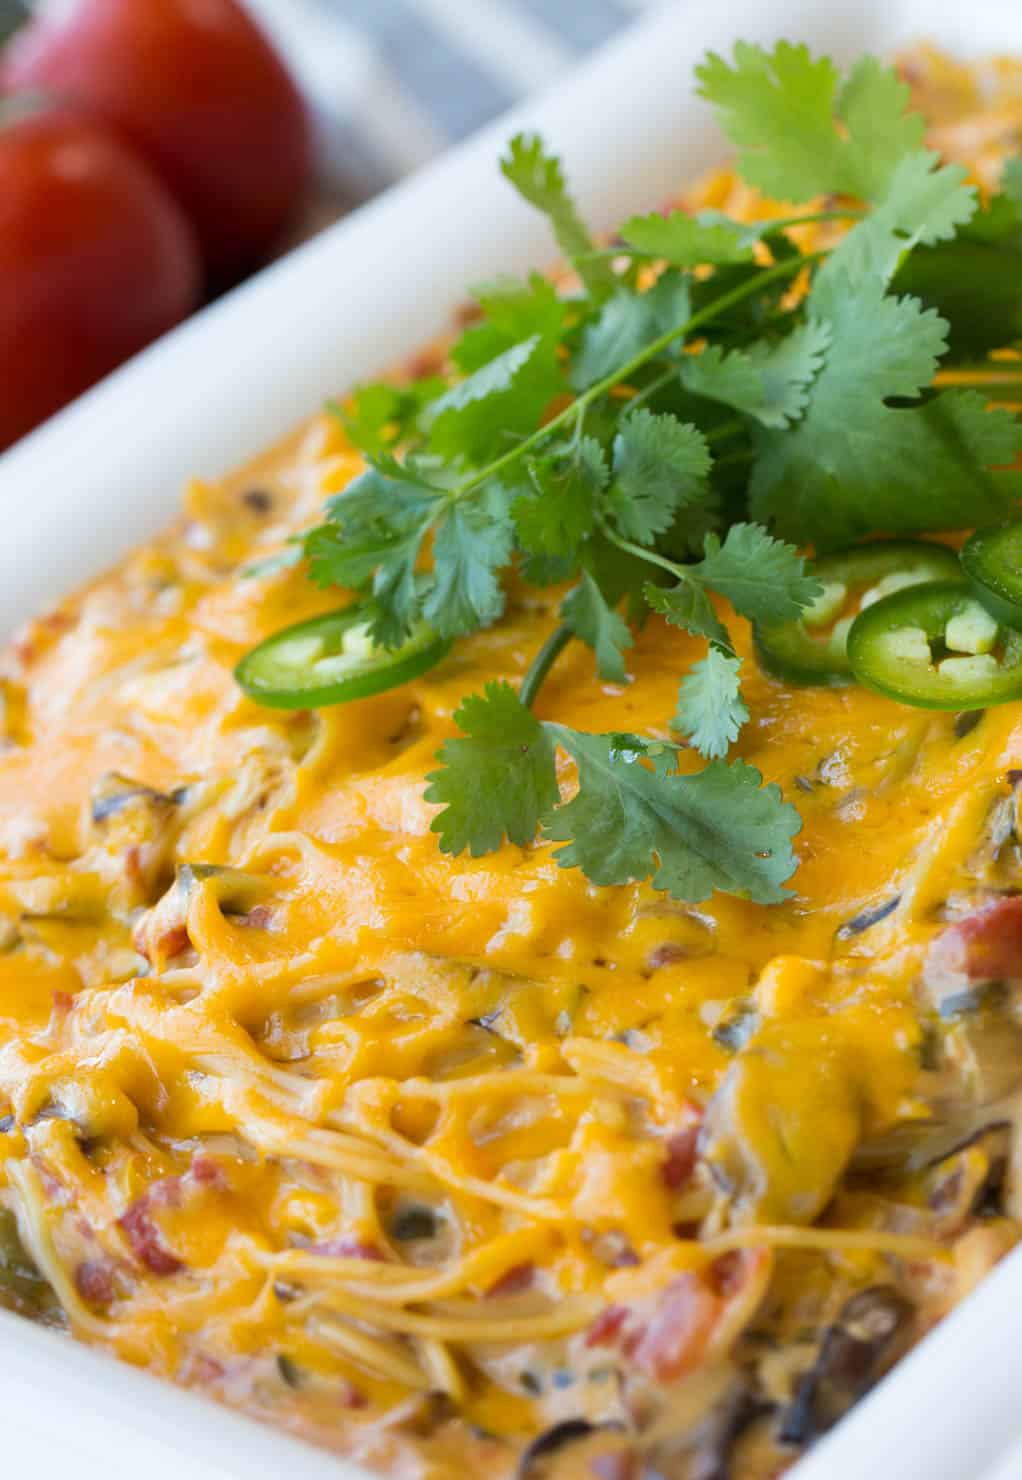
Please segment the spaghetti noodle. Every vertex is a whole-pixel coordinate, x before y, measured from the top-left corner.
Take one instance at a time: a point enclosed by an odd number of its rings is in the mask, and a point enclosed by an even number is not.
[[[518,677],[555,622],[554,606],[516,586],[506,621],[463,642],[453,660],[396,689],[321,714],[260,710],[230,678],[236,657],[282,624],[324,610],[325,599],[293,572],[240,573],[309,520],[362,467],[333,418],[323,416],[234,478],[189,487],[183,522],[21,633],[2,659],[8,729],[0,763],[0,1285],[15,1308],[395,1474],[454,1480],[478,1466],[509,1476],[539,1432],[571,1419],[574,1455],[532,1450],[557,1466],[635,1450],[669,1476],[704,1475],[715,1453],[735,1476],[780,1473],[812,1435],[795,1431],[800,1399],[850,1301],[868,1299],[896,1334],[875,1356],[880,1367],[925,1330],[1019,1234],[1017,1191],[1003,1178],[1013,1102],[973,1024],[935,1026],[919,1009],[918,986],[938,930],[1006,886],[1022,731],[1010,705],[962,736],[948,715],[922,718],[864,690],[794,690],[754,673],[745,696],[759,718],[740,742],[769,779],[804,792],[798,897],[771,910],[722,895],[694,911],[638,885],[598,891],[539,844],[469,861],[438,853],[421,784],[467,684]],[[941,149],[967,159],[986,187],[1022,124],[1022,70],[999,65],[984,79],[923,52],[906,64]],[[695,646],[652,621],[631,651],[630,725],[654,731]],[[566,654],[557,676],[559,714],[599,731],[612,701],[583,657]],[[745,218],[782,213],[721,170],[685,199]],[[939,1157],[910,1154],[934,1130],[944,1137]],[[938,1073],[927,1033],[940,1030],[945,1054]],[[821,242],[837,228],[826,222],[796,229]],[[750,650],[746,623],[728,616],[742,652]]]

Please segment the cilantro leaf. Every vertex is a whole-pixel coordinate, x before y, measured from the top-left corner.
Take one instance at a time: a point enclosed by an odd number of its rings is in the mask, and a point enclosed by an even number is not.
[[[374,594],[378,603],[370,628],[375,641],[396,648],[405,638],[418,612],[415,570],[422,544],[439,508],[440,492],[405,478],[396,478],[371,467],[327,503],[328,521],[308,531],[302,544],[314,583],[323,586],[334,585]]]
[[[607,485],[609,474],[601,446],[594,438],[582,437],[577,444],[559,444],[542,457],[529,460],[527,465],[533,488],[516,498],[512,511],[520,545],[529,555],[552,556],[574,556],[580,544],[593,531],[595,519],[595,500]]]
[[[921,149],[922,121],[906,112],[907,88],[868,57],[842,82],[832,62],[784,42],[769,52],[740,42],[730,63],[712,55],[700,73],[704,92],[722,112],[748,181],[778,196],[854,195],[875,205],[818,267],[776,220],[747,228],[715,213],[634,216],[622,226],[623,257],[659,259],[655,282],[639,260],[614,267],[615,249],[598,252],[568,193],[560,163],[534,136],[514,139],[501,168],[526,199],[550,218],[562,249],[575,261],[586,291],[564,299],[546,278],[500,279],[477,290],[482,314],[449,351],[456,373],[403,386],[367,385],[334,411],[371,466],[292,547],[316,581],[358,591],[375,641],[394,648],[422,616],[445,638],[493,623],[504,609],[503,574],[519,551],[524,578],[542,584],[577,581],[561,604],[563,626],[593,649],[603,679],[624,683],[632,630],[652,610],[711,646],[680,681],[674,725],[710,762],[700,774],[678,772],[680,748],[632,735],[592,735],[536,719],[507,682],[464,700],[427,787],[443,849],[481,854],[509,839],[524,846],[544,827],[563,866],[579,866],[596,885],[644,879],[686,901],[723,889],[769,903],[784,898],[798,816],[751,766],[722,762],[748,715],[740,687],[741,664],[717,611],[720,597],[751,621],[772,624],[796,617],[820,589],[795,548],[742,516],[768,521],[782,534],[826,548],[862,536],[983,523],[1005,511],[1022,478],[1010,465],[1022,447],[1022,430],[1008,413],[986,412],[981,392],[933,392],[932,377],[949,339],[973,353],[1017,336],[1022,319],[1022,163],[1008,163],[1000,193],[980,210],[961,169]],[[562,630],[538,654],[527,687],[533,695],[568,634]],[[575,760],[579,789],[562,804],[557,781],[558,749]],[[682,341],[695,311],[705,348],[693,356]],[[889,295],[891,281],[948,311],[950,323],[915,298]],[[710,435],[729,439],[711,464]]]
[[[768,217],[759,220],[739,221],[714,207],[705,207],[697,212],[694,219],[706,226],[725,226],[737,235],[741,247],[751,249],[761,242],[767,243],[775,260],[781,255],[798,255],[798,249],[783,228],[779,229],[776,219]]]
[[[788,893],[781,887],[797,867],[790,841],[801,825],[796,809],[783,801],[776,785],[762,786],[761,773],[744,763],[713,762],[695,775],[681,775],[668,770],[674,759],[673,747],[653,745],[634,735],[589,735],[550,723],[546,727],[578,765],[579,789],[573,800],[555,810],[544,822],[544,836],[566,844],[555,855],[561,867],[579,867],[597,885],[620,884],[652,877],[652,886],[687,902],[701,902],[718,889],[764,903],[780,902]]]
[[[735,43],[732,66],[713,52],[697,70],[701,95],[718,108],[725,132],[739,151],[738,173],[749,183],[782,200],[803,201],[832,191],[872,200],[885,195],[898,162],[922,144],[924,119],[905,111],[910,91],[893,72],[867,56],[859,61],[842,88],[835,64],[828,57],[812,58],[807,47],[781,41],[772,52],[744,42]]]
[[[706,494],[711,460],[705,437],[692,424],[684,424],[671,415],[657,415],[643,407],[623,419],[613,445],[614,480],[605,501],[624,537],[648,545],[671,526],[677,511],[697,502]]]
[[[955,164],[941,165],[937,154],[923,151],[906,156],[895,168],[888,193],[866,219],[854,226],[831,254],[818,273],[812,295],[813,302],[826,292],[833,277],[847,290],[872,277],[887,285],[908,253],[919,244],[930,245],[951,239],[974,215],[977,202],[976,188],[965,184],[965,168]]]
[[[783,301],[790,288],[789,281],[778,278],[763,283],[763,268],[756,263],[719,267],[710,275],[691,282],[691,301],[693,313],[703,312],[717,302],[721,296],[743,288],[758,289],[730,307],[716,311],[710,331],[713,336],[727,337],[730,343],[745,343],[775,329],[785,319]]]
[[[706,537],[704,560],[688,570],[689,577],[725,596],[740,614],[755,622],[773,624],[792,620],[821,593],[818,579],[806,572],[806,562],[793,546],[774,538],[763,527],[750,523],[737,523],[730,526],[723,542],[713,533]]]
[[[623,654],[634,642],[627,624],[607,601],[590,573],[584,570],[581,583],[566,597],[561,607],[561,617],[574,634],[594,650],[600,677],[612,682],[625,683],[627,676]]]
[[[619,229],[619,235],[626,243],[642,252],[680,267],[692,267],[703,264],[729,264],[753,261],[753,252],[738,224],[704,223],[683,211],[673,211],[666,216],[659,212],[630,218]]]
[[[394,425],[400,420],[403,408],[403,394],[400,388],[383,383],[373,383],[358,389],[351,398],[348,407],[336,401],[328,402],[328,409],[340,422],[354,446],[370,455],[382,454],[394,444]]]
[[[1004,193],[996,195],[949,239],[918,247],[904,257],[892,282],[893,291],[917,296],[926,306],[934,307],[949,323],[949,349],[954,356],[982,357],[992,350],[1007,346],[1022,338],[1022,178],[1017,203]]]
[[[485,316],[482,322],[470,325],[451,350],[451,358],[463,373],[471,374],[513,347],[535,336],[554,345],[560,338],[564,324],[565,305],[551,280],[533,272],[526,283],[510,277],[477,286],[475,295]]]
[[[585,542],[580,551],[581,564],[591,575],[607,601],[614,606],[626,598],[628,619],[638,624],[649,612],[644,590],[649,582],[650,566],[646,560],[612,542],[602,531],[598,530]]]
[[[755,432],[758,454],[749,486],[752,514],[793,539],[832,548],[873,532],[907,533],[942,530],[990,521],[1007,512],[1006,493],[988,468],[1011,463],[1022,448],[1022,430],[1008,412],[985,411],[983,399],[977,392],[947,391],[916,407],[896,409],[885,404],[891,397],[912,397],[929,384],[944,344],[945,322],[913,300],[885,297],[880,284],[870,279],[853,288],[836,275],[813,289],[814,310],[829,324],[833,340],[803,419],[789,430],[760,429]]]
[[[661,272],[655,283],[641,297],[651,316],[649,328],[649,339],[653,339],[665,333],[680,329],[692,315],[691,294],[692,280],[688,274],[671,268]],[[676,355],[680,353],[683,342],[679,337],[670,348],[670,353]]]
[[[1005,197],[1022,213],[1022,154],[1007,159],[1003,165],[999,185],[1000,193]]]
[[[492,680],[481,695],[468,696],[454,716],[464,735],[447,740],[437,755],[442,767],[427,777],[426,800],[444,808],[431,823],[444,852],[479,855],[497,849],[505,839],[525,847],[542,824],[545,838],[566,844],[555,855],[561,867],[579,867],[597,885],[621,884],[652,877],[653,886],[689,903],[707,899],[716,888],[764,903],[781,902],[789,893],[782,887],[797,865],[790,841],[801,825],[796,810],[784,802],[776,785],[763,786],[760,773],[746,764],[715,761],[693,776],[674,772],[675,748],[630,735],[591,735],[554,723],[537,721],[508,682]],[[569,803],[559,805],[554,748],[559,744],[578,765],[579,790]]]
[[[335,585],[375,595],[377,602],[370,628],[374,643],[396,649],[406,638],[419,612],[414,570],[428,525],[411,526],[403,535],[382,527],[377,535],[368,530],[356,541],[348,539],[335,524],[327,523],[307,532],[304,547],[309,563],[311,579],[319,586]]]
[[[707,593],[712,589],[727,598],[739,613],[756,622],[773,623],[792,619],[819,594],[819,582],[805,571],[805,561],[794,547],[772,537],[762,526],[739,522],[730,526],[723,543],[715,533],[706,534],[704,559],[684,567],[682,579],[673,587],[646,586],[645,596],[650,606],[672,624],[696,636],[704,637],[732,656],[733,650],[729,634],[714,610]]]
[[[1022,225],[1022,203],[1015,203],[1008,194],[998,192],[983,201],[968,224],[957,233],[958,237],[966,236],[985,242],[1002,244],[1016,240],[1018,231]]]
[[[446,740],[437,755],[442,767],[427,777],[426,801],[444,805],[431,824],[444,852],[458,855],[467,849],[474,858],[497,849],[505,839],[521,847],[534,840],[541,818],[559,802],[554,741],[506,681],[490,681],[481,695],[469,695],[453,716],[464,736]]]
[[[419,466],[416,455],[411,455],[402,461],[397,458],[392,451],[385,451],[369,458],[369,470],[385,480],[390,484],[435,498],[444,496],[444,489],[432,485]],[[326,507],[330,517],[335,518],[342,505],[350,518],[352,505],[348,498],[356,491],[369,507],[373,500],[373,490],[370,480],[363,481],[363,474],[343,490],[327,499]]]
[[[663,587],[647,583],[644,593],[649,606],[671,624],[698,637],[705,637],[729,653],[733,652],[731,640],[727,630],[717,616],[706,592],[698,580],[683,579],[674,587]]]
[[[563,584],[569,581],[576,571],[578,563],[572,556],[552,556],[526,553],[523,557],[519,569],[522,579],[531,586],[538,587]]]
[[[770,346],[761,342],[752,346],[749,350],[737,349],[726,351],[718,344],[709,344],[700,353],[686,356],[679,370],[682,383],[688,391],[725,404],[754,415],[768,404],[764,376],[754,363],[753,355],[769,350]],[[786,425],[792,416],[783,413],[779,425]],[[801,389],[796,381],[795,390]]]
[[[509,497],[504,487],[491,482],[476,499],[453,502],[437,524],[433,545],[434,581],[424,605],[424,614],[440,637],[460,636],[493,623],[503,612],[504,594],[497,577],[500,570],[509,563],[513,542],[513,530],[509,513]]]
[[[739,151],[738,170],[744,180],[781,199],[800,201],[836,188],[838,142],[834,122],[838,81],[837,69],[828,57],[813,60],[806,46],[779,42],[771,55],[758,45],[735,42],[732,66],[714,52],[696,69],[699,93],[718,109],[725,133]]]
[[[936,248],[914,251],[893,279],[893,291],[911,295],[939,313],[949,323],[948,346],[953,357],[982,358],[993,350],[1008,347],[1022,339],[1022,250],[981,242],[966,235]]]
[[[629,361],[660,333],[655,314],[647,295],[638,295],[621,288],[607,301],[597,319],[584,328],[580,348],[571,368],[570,383],[574,389],[583,390]]]
[[[445,392],[431,405],[430,448],[445,459],[461,456],[481,463],[508,449],[511,437],[532,431],[559,384],[554,348],[537,334],[508,349]]]
[[[543,141],[537,134],[519,134],[512,139],[499,165],[503,174],[525,199],[549,218],[559,247],[568,259],[580,259],[595,250],[593,240],[568,192],[560,159],[546,151]],[[609,263],[599,260],[577,263],[579,273],[591,296],[599,298],[614,290],[615,279]]]
[[[664,553],[679,558],[698,557],[702,555],[706,537],[710,533],[718,533],[725,522],[725,516],[721,491],[718,487],[711,485],[699,503],[685,508],[661,542]],[[739,497],[743,495],[747,472],[737,472],[741,487]],[[727,473],[729,465],[725,463],[723,472]],[[713,470],[720,476],[720,468]]]
[[[419,418],[424,410],[446,387],[442,376],[428,376],[402,385],[374,382],[356,389],[346,402],[328,401],[326,410],[339,421],[351,443],[373,461],[383,465],[391,455],[395,446],[418,430]]]
[[[947,324],[912,300],[885,295],[879,282],[870,280],[855,287],[838,274],[814,284],[811,307],[831,328],[831,345],[814,390],[812,411],[839,380],[844,392],[851,391],[853,380],[875,398],[912,398],[930,384],[946,345]]]
[[[736,349],[726,353],[717,345],[710,344],[700,354],[684,356],[681,362],[681,379],[688,390],[733,407],[769,427],[784,427],[800,416],[809,398],[809,388],[821,368],[831,333],[825,323],[811,320],[799,326],[777,343],[762,341],[754,343],[747,349]]]
[[[694,663],[679,685],[677,709],[671,726],[689,738],[690,742],[706,757],[712,759],[724,756],[750,714],[741,697],[740,678],[741,660],[712,647],[706,657]]]
[[[875,58],[867,55],[859,59],[848,76],[838,99],[837,116],[848,132],[844,162],[850,176],[841,186],[848,192],[872,201],[893,192],[896,172],[901,162],[922,146],[926,123],[921,115],[908,109],[910,90],[893,67],[884,66]]]
[[[570,383],[575,390],[582,390],[620,369],[664,334],[678,330],[686,323],[691,314],[689,281],[686,275],[669,269],[663,273],[648,291],[638,293],[622,287],[603,305],[597,318],[586,324],[582,334],[580,347],[571,368]],[[670,351],[677,354],[683,341],[680,334]]]

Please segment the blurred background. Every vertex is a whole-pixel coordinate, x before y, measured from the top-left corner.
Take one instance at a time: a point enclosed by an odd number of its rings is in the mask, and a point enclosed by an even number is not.
[[[470,133],[528,93],[543,87],[648,10],[681,0],[0,0],[0,451],[186,315]]]
[[[323,141],[327,169],[338,171],[340,183],[372,192],[474,130],[527,93],[548,84],[580,56],[611,38],[639,14],[664,0],[246,0],[306,84],[324,126]]]

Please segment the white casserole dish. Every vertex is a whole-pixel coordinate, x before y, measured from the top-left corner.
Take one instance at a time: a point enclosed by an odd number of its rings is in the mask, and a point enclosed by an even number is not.
[[[706,48],[726,49],[735,38],[804,40],[847,60],[864,48],[881,54],[921,36],[957,52],[1022,51],[1022,8],[1012,0],[870,0],[849,7],[834,0],[734,0],[708,7],[679,0],[642,23],[550,93],[527,105],[231,295],[126,367],[0,460],[4,538],[0,547],[0,629],[7,631],[60,593],[96,573],[172,516],[183,480],[192,473],[216,475],[286,432],[324,397],[387,366],[443,328],[469,282],[550,260],[545,225],[501,182],[495,160],[506,138],[520,127],[540,127],[566,158],[574,187],[593,219],[603,226],[660,198],[725,153],[692,89],[692,67]],[[92,1480],[125,1475],[196,1480],[358,1480],[365,1472],[0,1312],[0,1419],[5,1473]],[[1022,1310],[1022,1250],[1011,1258],[797,1469],[798,1480],[977,1480],[1022,1477],[1022,1366],[1017,1359],[1015,1311]]]

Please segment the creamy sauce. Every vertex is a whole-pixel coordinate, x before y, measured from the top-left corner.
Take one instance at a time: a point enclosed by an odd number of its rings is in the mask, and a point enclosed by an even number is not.
[[[276,451],[221,484],[193,483],[176,528],[23,631],[4,656],[6,741],[0,759],[0,1154],[9,1302],[131,1360],[399,1475],[461,1476],[477,1461],[504,1475],[536,1432],[561,1419],[628,1420],[686,1477],[754,1376],[760,1404],[789,1405],[826,1329],[855,1292],[888,1286],[911,1309],[902,1344],[918,1337],[1018,1236],[1004,1205],[982,1214],[959,1189],[991,1179],[995,1154],[983,1140],[945,1162],[884,1161],[891,1129],[944,1124],[949,1085],[985,1100],[960,1063],[970,1048],[920,991],[933,941],[962,913],[1017,878],[1013,770],[1022,766],[1019,707],[994,709],[965,735],[953,716],[909,710],[860,689],[789,689],[748,664],[744,696],[753,717],[736,748],[801,809],[793,899],[769,908],[722,896],[686,908],[643,886],[597,889],[538,844],[475,859],[440,854],[422,787],[461,698],[495,676],[517,681],[556,622],[556,596],[514,587],[506,618],[405,688],[316,714],[261,710],[237,690],[231,668],[263,636],[339,603],[296,572],[244,576],[362,468],[334,421],[324,414]],[[654,618],[628,654],[628,685],[600,682],[587,649],[570,648],[543,689],[537,711],[582,729],[665,733],[679,677],[703,648]],[[1017,71],[1000,79],[1015,100],[984,107],[969,76],[926,56],[912,61],[923,97],[942,113],[935,137],[988,181],[1022,114]],[[766,1476],[796,1457],[759,1411],[728,1439],[734,1475]],[[769,209],[721,172],[689,199],[747,215]],[[589,1462],[617,1454],[623,1441],[607,1430],[558,1458],[582,1475],[631,1476]],[[747,623],[721,608],[742,656],[750,654]]]

